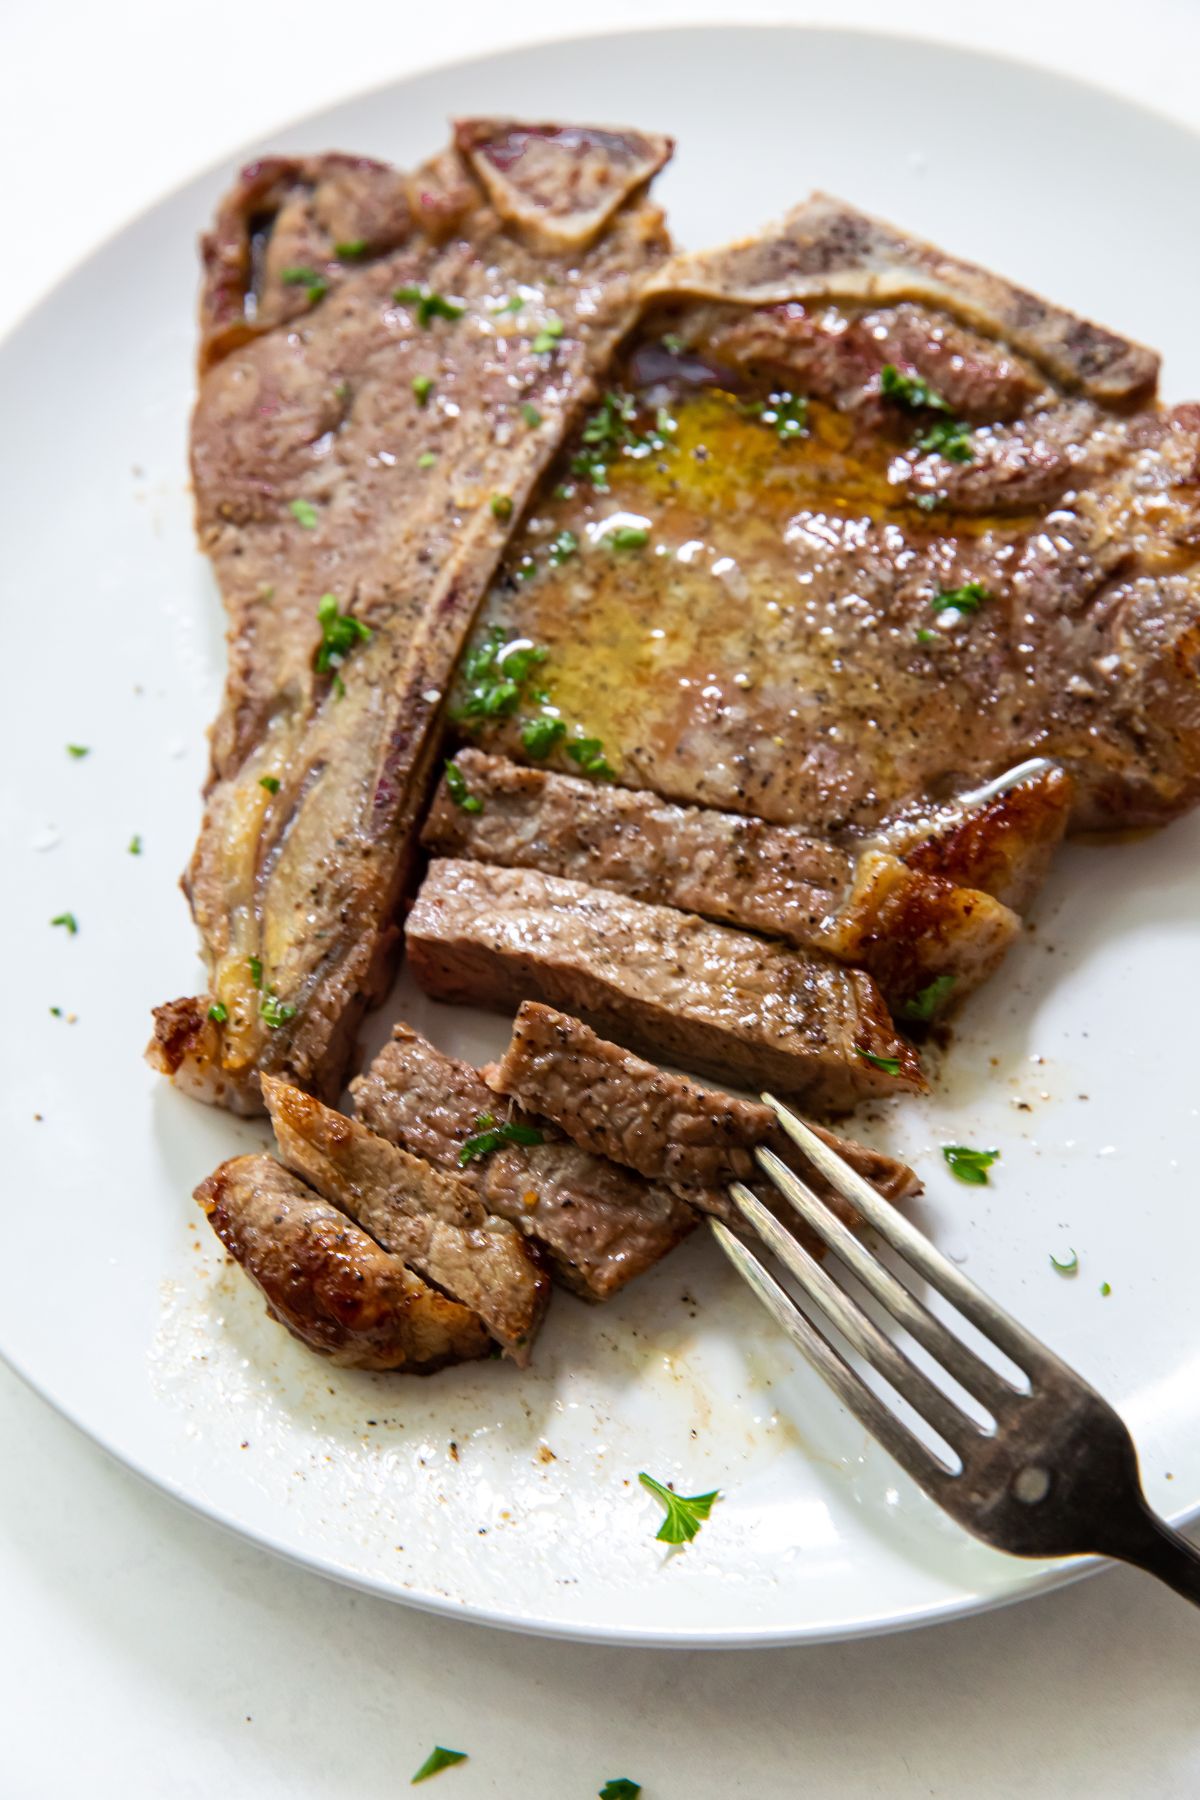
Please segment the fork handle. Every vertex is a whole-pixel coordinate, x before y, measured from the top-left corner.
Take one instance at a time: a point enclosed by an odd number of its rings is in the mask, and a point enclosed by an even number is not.
[[[1137,1512],[1121,1515],[1109,1543],[1097,1546],[1106,1554],[1131,1564],[1158,1578],[1196,1606],[1200,1606],[1200,1549],[1156,1515],[1139,1494]]]

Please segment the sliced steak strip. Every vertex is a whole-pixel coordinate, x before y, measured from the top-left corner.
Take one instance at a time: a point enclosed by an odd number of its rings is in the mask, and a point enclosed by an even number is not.
[[[923,1091],[925,1083],[915,1051],[897,1036],[879,992],[867,974],[681,913],[564,879],[452,860],[433,861],[407,922],[407,946],[414,977],[433,997],[513,1009],[529,997],[578,1013],[602,1031],[683,1066],[805,1097],[810,1106],[841,1110],[872,1094]]]
[[[489,1354],[492,1341],[475,1313],[438,1292],[270,1156],[245,1155],[225,1162],[194,1191],[219,1239],[263,1293],[270,1313],[306,1344],[341,1366],[425,1373]]]
[[[549,1123],[534,1118],[545,1139],[539,1146],[507,1145],[461,1170],[461,1179],[471,1185],[488,1211],[510,1220],[548,1254],[557,1279],[582,1297],[598,1301],[612,1297],[632,1278],[652,1266],[691,1231],[697,1221],[693,1210],[664,1185],[646,1183],[630,1172],[578,1148]],[[496,1099],[476,1069],[443,1053],[406,1026],[399,1024],[366,1073],[352,1084],[356,1113],[373,1131],[439,1167],[457,1171],[463,1143],[478,1131],[481,1115],[495,1111]]]
[[[525,1002],[516,1016],[510,1045],[501,1061],[486,1073],[494,1090],[518,1101],[528,1111],[550,1117],[582,1147],[632,1167],[648,1178],[670,1182],[689,1202],[734,1224],[742,1223],[725,1189],[730,1181],[742,1180],[774,1202],[778,1194],[764,1181],[752,1154],[756,1145],[767,1145],[843,1216],[850,1211],[778,1127],[773,1113],[764,1105],[703,1088],[684,1077],[668,1073],[604,1040],[579,1020],[534,1002]],[[920,1192],[916,1176],[905,1164],[816,1126],[824,1140],[891,1201]]]
[[[525,1367],[549,1297],[549,1283],[521,1236],[508,1221],[490,1215],[474,1189],[276,1078],[263,1076],[263,1092],[284,1163],[367,1231],[377,1242],[480,1317],[490,1333],[519,1366]]]
[[[205,820],[186,883],[210,972],[210,993],[188,1019],[214,1011],[215,1040],[190,1032],[186,1056],[174,1056],[180,1033],[154,1039],[151,1059],[198,1097],[252,1111],[262,1069],[333,1099],[340,1087],[363,1009],[382,997],[400,942],[394,913],[405,885],[455,659],[512,524],[634,315],[641,288],[667,249],[660,212],[645,200],[645,183],[670,152],[668,141],[612,132],[586,144],[538,126],[537,181],[480,182],[480,159],[502,160],[516,127],[476,120],[458,128],[470,154],[453,148],[411,177],[341,158],[278,159],[245,172],[207,247],[203,371],[191,438],[199,541],[212,560],[228,615],[229,672],[214,735]],[[543,213],[552,227],[545,248],[532,227]],[[358,233],[339,255],[340,230]]]

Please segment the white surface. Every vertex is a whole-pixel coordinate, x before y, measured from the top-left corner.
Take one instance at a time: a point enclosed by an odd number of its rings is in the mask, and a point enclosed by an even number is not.
[[[163,1542],[194,1544],[197,1538],[213,1545],[212,1561],[224,1571],[254,1565],[262,1585],[256,1598],[255,1585],[230,1579],[227,1603],[233,1609],[220,1631],[206,1637],[198,1620],[199,1638],[181,1662],[197,1685],[192,1691],[197,1710],[183,1724],[166,1703],[159,1711],[143,1704],[147,1690],[132,1678],[136,1664],[129,1665],[123,1710],[120,1700],[104,1710],[114,1768],[120,1762],[123,1793],[137,1792],[136,1759],[130,1751],[135,1744],[147,1757],[147,1771],[159,1766],[153,1761],[154,1745],[166,1741],[166,1722],[174,1736],[194,1737],[202,1728],[206,1683],[230,1653],[243,1667],[261,1669],[263,1653],[257,1645],[252,1655],[246,1619],[270,1594],[320,1594],[320,1600],[298,1607],[281,1635],[281,1642],[307,1629],[310,1655],[299,1663],[311,1693],[319,1692],[328,1705],[320,1713],[294,1704],[295,1678],[285,1683],[289,1666],[281,1662],[277,1671],[276,1705],[307,1713],[306,1726],[319,1735],[333,1772],[318,1786],[317,1779],[304,1775],[313,1792],[338,1791],[343,1772],[348,1786],[352,1767],[340,1746],[354,1740],[354,1752],[367,1748],[362,1742],[362,1714],[344,1696],[350,1692],[375,1693],[361,1666],[346,1660],[341,1681],[329,1679],[320,1663],[325,1643],[339,1641],[331,1616],[381,1621],[366,1633],[368,1666],[395,1665],[394,1633],[416,1649],[415,1664],[438,1670],[436,1635],[441,1632],[447,1660],[462,1678],[462,1688],[473,1696],[469,1711],[455,1711],[455,1722],[471,1719],[477,1763],[451,1776],[463,1793],[502,1791],[518,1768],[525,1777],[526,1792],[538,1793],[529,1771],[541,1766],[526,1749],[518,1755],[503,1741],[503,1717],[514,1711],[509,1682],[526,1693],[533,1682],[541,1680],[549,1705],[537,1707],[538,1719],[555,1721],[550,1729],[562,1759],[556,1766],[552,1747],[548,1744],[544,1792],[593,1791],[593,1745],[598,1753],[615,1741],[604,1720],[623,1717],[622,1699],[637,1692],[641,1729],[632,1737],[621,1737],[620,1748],[657,1758],[665,1746],[671,1753],[651,1766],[644,1759],[636,1769],[626,1754],[620,1762],[643,1778],[655,1772],[655,1792],[787,1792],[784,1770],[792,1765],[788,1753],[794,1744],[809,1791],[833,1791],[835,1784],[841,1793],[881,1787],[888,1792],[1011,1792],[1018,1770],[1025,1771],[1027,1791],[1122,1793],[1153,1785],[1161,1793],[1194,1792],[1195,1781],[1188,1781],[1186,1757],[1191,1754],[1187,1742],[1157,1731],[1157,1719],[1149,1719],[1149,1729],[1129,1733],[1129,1721],[1103,1691],[1113,1672],[1106,1666],[1102,1633],[1093,1624],[1089,1629],[1090,1656],[1100,1685],[1096,1700],[1106,1699],[1104,1708],[1088,1706],[1078,1691],[1060,1692],[1046,1678],[1052,1665],[1060,1671],[1058,1680],[1068,1679],[1062,1668],[1070,1644],[1070,1608],[1098,1606],[1105,1591],[1129,1597],[1135,1618],[1146,1622],[1140,1639],[1133,1635],[1126,1611],[1114,1600],[1090,1618],[1121,1618],[1120,1633],[1114,1634],[1114,1667],[1117,1656],[1138,1656],[1140,1676],[1155,1670],[1154,1692],[1160,1696],[1171,1693],[1167,1665],[1158,1658],[1153,1637],[1167,1602],[1135,1588],[1126,1576],[1105,1581],[1026,1611],[1018,1624],[1015,1615],[895,1644],[795,1657],[773,1656],[748,1659],[742,1673],[722,1657],[723,1677],[695,1670],[693,1661],[687,1678],[697,1697],[696,1709],[678,1707],[668,1725],[662,1719],[662,1695],[683,1685],[685,1664],[658,1659],[518,1646],[461,1630],[451,1633],[430,1621],[398,1617],[389,1621],[374,1604],[358,1601],[234,1548],[228,1542],[181,1518],[151,1496],[138,1494],[138,1513],[149,1511],[160,1520]],[[138,107],[155,101],[156,87],[145,61],[133,56],[127,67],[119,67],[129,47],[109,43],[109,65],[98,55],[88,55],[83,13],[76,22],[77,29],[63,29],[63,15],[56,20],[55,54],[67,43],[71,59],[78,59],[78,77],[55,62],[53,120],[45,109],[47,82],[40,82],[27,64],[22,85],[41,105],[23,107],[15,94],[4,113],[6,129],[16,132],[22,155],[10,150],[9,166],[21,166],[30,173],[14,197],[17,210],[10,209],[10,244],[20,245],[22,268],[15,279],[7,275],[5,303],[19,306],[25,276],[24,294],[31,294],[47,263],[39,254],[39,231],[54,236],[54,254],[69,259],[63,222],[82,188],[101,183],[105,172],[104,158],[92,152],[91,138],[111,136],[113,117],[136,119]],[[188,140],[186,112],[180,117],[180,138],[188,141],[180,171],[269,122],[269,116],[293,113],[318,96],[318,89],[301,93],[302,80],[313,81],[318,64],[326,95],[363,77],[349,67],[343,81],[327,43],[325,24],[305,31],[302,9],[290,9],[284,32],[274,32],[270,52],[256,45],[244,26],[234,35],[237,57],[226,56],[227,61],[238,61],[242,74],[253,67],[259,88],[252,94],[261,109],[228,135],[214,128],[211,116],[191,122],[211,134]],[[961,1704],[963,1685],[984,1687],[983,1670],[993,1687],[988,1703],[1004,1710],[1005,1693],[996,1696],[994,1682],[1018,1642],[1017,1660],[1022,1664],[1006,1704],[1029,1706],[1034,1686],[1028,1670],[1038,1667],[1037,1688],[1044,1700],[1052,1700],[1053,1720],[1031,1715],[1021,1719],[1016,1735],[1019,1750],[1017,1761],[998,1760],[994,1749],[987,1759],[995,1784],[990,1789],[978,1783],[972,1789],[960,1758],[961,1748],[945,1742],[940,1757],[932,1767],[913,1760],[914,1722],[922,1715],[920,1695],[924,1693],[927,1722],[932,1712],[936,1725],[925,1724],[918,1741],[926,1749],[947,1730],[950,1718]],[[107,1678],[122,1667],[117,1643],[101,1640],[90,1647],[91,1660],[69,1677],[64,1668],[63,1639],[71,1634],[57,1614],[43,1617],[31,1608],[24,1630],[9,1632],[8,1645],[21,1645],[18,1679],[37,1679],[38,1656],[29,1654],[29,1645],[55,1643],[54,1680],[49,1671],[40,1691],[42,1707],[54,1702],[56,1720],[61,1721],[63,1687],[74,1694],[90,1690],[91,1701],[107,1693]],[[8,1732],[0,1756],[22,1757],[10,1785],[16,1794],[61,1792],[61,1778],[68,1768],[78,1769],[80,1757],[70,1738],[39,1714],[37,1694],[31,1703],[13,1710],[21,1725],[15,1733]],[[370,1750],[378,1753],[378,1769],[387,1771],[389,1790],[418,1761],[430,1736],[456,1740],[442,1724],[446,1695],[434,1705],[415,1684],[421,1679],[409,1672],[405,1705],[397,1699],[393,1688],[384,1690],[393,1699],[397,1718],[407,1714],[401,1743],[398,1724],[382,1741],[377,1736]],[[111,1566],[103,1549],[92,1555],[82,1551],[73,1563],[70,1552],[79,1542],[80,1521],[90,1518],[97,1503],[72,1473],[63,1491],[69,1497],[65,1518],[71,1521],[75,1543],[67,1542],[67,1569],[76,1630],[89,1602],[97,1618],[108,1618],[115,1611],[111,1591],[100,1571]],[[245,1782],[243,1791],[272,1792],[267,1775],[233,1739],[223,1759],[213,1743],[211,1768],[194,1764],[195,1792],[210,1792],[218,1779],[228,1788],[234,1780]],[[1187,61],[1181,36],[1174,46],[1157,41],[1142,9],[1143,29],[1135,45],[1129,46],[1114,29],[1112,80],[1118,80],[1124,70],[1137,78],[1149,43],[1156,43],[1167,78]],[[723,1732],[721,1746],[706,1742],[690,1768],[688,1744],[711,1709],[700,1706],[707,1693],[727,1699],[730,1711],[749,1708],[746,1717],[754,1722],[753,1739],[739,1738],[735,1728]],[[192,1633],[184,1610],[173,1592],[179,1578],[159,1566],[145,1570],[145,1587],[120,1590],[131,1601],[133,1618],[157,1593],[172,1593],[172,1608],[165,1614],[163,1629]],[[219,12],[208,9],[204,33],[187,36],[185,9],[177,9],[174,28],[184,33],[178,39],[180,54],[186,42],[190,92],[212,92],[212,78],[206,78],[197,36],[220,43]],[[11,1468],[18,1473],[19,1491],[35,1495],[32,1517],[44,1519],[43,1552],[46,1570],[58,1570],[62,1542],[56,1550],[55,1515],[47,1505],[36,1503],[37,1480],[21,1468],[23,1458],[6,1459],[6,1475]],[[76,138],[89,146],[82,173],[73,166],[66,187],[59,187],[50,130],[64,143]],[[140,194],[131,192],[133,200],[148,197],[156,184],[146,176],[151,170],[159,182],[175,167],[158,155],[157,143],[149,150],[144,139],[133,144],[142,179]],[[358,48],[369,46],[372,54],[369,78],[381,78],[401,64],[397,55],[381,66],[382,14],[375,15],[377,29],[357,33]],[[596,1717],[586,1729],[555,1705],[559,1693],[583,1694],[595,1700]],[[132,1487],[93,1458],[84,1446],[72,1443],[69,1454],[93,1469],[96,1493],[104,1491],[104,1481]],[[285,1778],[295,1792],[295,1769],[309,1767],[293,1745],[287,1757],[274,1745],[279,1792]],[[809,1742],[793,1695],[801,1686],[813,1700],[812,1719],[820,1722],[816,1746]],[[731,1771],[748,1767],[748,1740],[759,1746],[750,1756],[761,1779],[739,1787]],[[466,1644],[478,1644],[481,1664],[487,1663],[494,1671],[486,1680],[471,1673]],[[455,10],[456,37],[461,45],[474,11],[464,5]],[[20,64],[0,37],[0,68],[7,79]],[[852,1735],[862,1787],[851,1786],[846,1743]],[[1062,1617],[1062,1640],[1056,1646],[1049,1626],[1037,1627],[1033,1621]],[[906,1788],[895,1746],[903,1744],[914,1778]],[[3,1582],[3,1592],[23,1596],[24,1586],[15,1576]],[[39,1436],[64,1437],[58,1422],[47,1419]],[[922,26],[937,27],[937,8],[922,9]],[[334,1712],[358,1728],[344,1731],[327,1723]],[[115,144],[128,154],[135,135],[115,133]],[[15,32],[27,28],[20,13],[14,22],[6,18],[2,29]],[[485,1725],[489,1745],[486,1771],[478,1725]],[[34,1403],[21,1395],[16,1403],[19,1413],[29,1417]],[[969,1704],[964,1707],[964,1723],[978,1728],[978,1716]],[[18,207],[31,199],[36,211],[27,224]],[[768,1721],[784,1717],[789,1722],[787,1733],[774,1731]],[[1105,34],[1094,30],[1087,36],[1091,55]],[[877,1670],[874,1695],[860,1670]],[[264,107],[266,91],[286,98],[274,107]],[[89,97],[103,96],[103,108],[88,112]],[[94,227],[108,222],[93,206],[90,218]],[[831,1696],[841,1692],[846,1710],[839,1715]],[[605,1757],[599,1775],[621,1771]],[[162,1655],[146,1659],[162,1678]],[[495,1711],[487,1704],[489,1682],[495,1683]],[[1065,1749],[1073,1758],[1069,1774],[1059,1760]],[[897,1675],[923,1671],[908,1687]],[[4,1689],[6,1699],[18,1697],[12,1677]],[[123,105],[122,73],[129,82],[129,105]],[[91,1594],[82,1570],[90,1571],[97,1586]],[[976,1681],[964,1685],[963,1672],[974,1668]],[[882,1702],[882,1689],[892,1692],[892,1709]],[[236,1776],[225,1765],[238,1753]],[[978,1645],[976,1661],[961,1646]],[[38,1569],[37,1535],[30,1565]],[[829,1745],[831,1754],[823,1766],[821,1745]],[[1179,1609],[1168,1616],[1192,1624]],[[220,1647],[219,1638],[227,1635],[232,1652]],[[865,1664],[848,1663],[847,1658],[874,1658]],[[1190,1710],[1177,1700],[1181,1720]],[[354,16],[354,9],[342,9],[342,20]],[[1128,312],[1121,314],[1122,322],[1136,323]],[[172,87],[172,120],[178,111]],[[1114,1729],[1121,1724],[1120,1742],[1114,1741]],[[89,1747],[88,1761],[94,1765],[96,1752]],[[777,1698],[774,1708],[764,1704],[769,1696]],[[648,1671],[658,1669],[660,1686]],[[789,1699],[781,1706],[777,1696],[786,1693]],[[163,1736],[153,1740],[151,1733],[161,1728]],[[155,1791],[152,1779],[141,1791]],[[515,1681],[517,1670],[525,1674],[525,1681]],[[72,121],[72,130],[64,132],[64,121]],[[427,1657],[421,1655],[422,1645],[430,1645]],[[693,1720],[691,1730],[684,1728],[685,1718]],[[160,87],[172,86],[164,74]],[[49,60],[39,67],[49,75]],[[81,1636],[71,1643],[85,1648]],[[531,33],[537,20],[529,13]]]

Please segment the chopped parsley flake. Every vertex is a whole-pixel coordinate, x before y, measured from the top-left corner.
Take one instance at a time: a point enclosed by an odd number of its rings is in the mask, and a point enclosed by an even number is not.
[[[491,495],[490,508],[493,516],[500,521],[508,520],[512,516],[513,508],[512,497],[506,494],[499,493]]]
[[[644,547],[649,541],[649,531],[644,527],[622,526],[606,535],[606,542],[613,548],[619,550],[630,550]]]
[[[451,322],[461,319],[465,310],[464,306],[428,289],[413,285],[405,285],[394,290],[393,298],[398,301],[413,306],[416,311],[419,324],[423,328],[427,327],[434,318],[441,318]]]
[[[544,354],[552,352],[563,335],[565,327],[561,319],[552,314],[546,320],[532,342],[531,349],[534,354]]]
[[[413,393],[419,406],[425,407],[434,390],[435,384],[434,379],[427,374],[419,374],[413,377],[411,385]]]
[[[598,492],[608,492],[608,466],[617,456],[639,459],[665,451],[677,427],[664,410],[657,412],[654,429],[644,432],[637,431],[638,404],[634,396],[617,389],[608,391],[600,407],[589,417],[580,435],[583,450],[572,459],[572,473],[588,478]]]
[[[449,759],[445,765],[445,779],[447,790],[453,803],[468,814],[477,814],[483,811],[483,802],[469,791],[463,771],[455,761]]]
[[[289,502],[289,509],[299,524],[306,529],[314,529],[317,523],[318,516],[316,507],[307,500],[298,498]]]
[[[893,363],[886,363],[880,371],[880,390],[884,398],[895,402],[911,410],[929,409],[944,412],[950,412],[948,404],[942,396],[920,376],[903,374]]]
[[[885,1073],[892,1076],[898,1076],[900,1072],[900,1064],[899,1059],[892,1057],[885,1057],[877,1055],[856,1044],[853,1048],[858,1056],[865,1061]]]
[[[365,239],[361,238],[337,243],[334,245],[335,257],[339,260],[355,260],[362,257],[367,251],[368,245]]]
[[[938,642],[940,637],[939,633],[928,628],[920,628],[916,634],[916,639],[919,644],[928,645]]]
[[[684,349],[683,339],[677,333],[669,332],[663,334],[660,340],[662,348],[672,355],[679,355]]]
[[[84,758],[90,754],[90,747],[76,744],[68,744],[66,747],[68,754],[75,759],[80,759]]]
[[[808,402],[804,396],[797,396],[785,391],[770,393],[767,401],[757,412],[763,423],[774,427],[779,440],[786,443],[807,434]]]
[[[566,754],[579,765],[581,772],[598,779],[614,779],[614,772],[605,758],[602,740],[596,737],[582,736],[567,743]]]
[[[943,974],[934,978],[913,997],[905,1001],[902,1011],[906,1018],[922,1022],[928,1022],[946,999],[955,986],[957,978],[954,974]]]
[[[417,462],[418,469],[424,470],[432,467],[436,464],[437,458],[436,453],[429,451],[425,451],[419,456]]]
[[[542,422],[542,415],[536,407],[529,401],[522,403],[520,410],[523,421],[529,429],[536,429]]]
[[[279,779],[273,776],[267,775],[259,779],[259,785],[269,793],[273,795],[278,794],[280,787],[280,783]]]
[[[1049,1260],[1053,1268],[1063,1276],[1073,1276],[1077,1274],[1079,1269],[1079,1257],[1073,1248],[1069,1250],[1067,1258],[1060,1260],[1051,1253]]]
[[[358,619],[340,611],[336,597],[330,592],[321,597],[317,607],[317,617],[322,629],[322,642],[316,653],[315,668],[318,673],[327,673],[332,669],[337,670],[357,643],[369,640],[372,634],[370,629]]]
[[[55,916],[50,922],[54,927],[63,927],[70,936],[78,935],[78,922],[75,915],[68,911]]]
[[[616,1778],[606,1781],[598,1794],[598,1800],[638,1800],[642,1790],[639,1784],[627,1778]]]
[[[306,291],[306,296],[310,303],[317,303],[328,292],[328,281],[309,266],[290,266],[281,271],[281,279],[284,284],[290,286],[303,286]]]
[[[436,1746],[412,1778],[410,1785],[415,1785],[444,1770],[468,1759],[468,1753]]]
[[[940,418],[920,433],[915,440],[917,448],[927,453],[936,453],[955,463],[968,463],[974,460],[974,451],[971,441],[971,428],[961,420]]]
[[[511,715],[519,704],[523,685],[535,667],[546,661],[547,651],[525,639],[516,639],[506,643],[503,629],[494,625],[486,638],[467,653],[462,666],[462,676],[467,689],[466,697],[455,716],[461,720],[480,720]]]
[[[924,513],[932,513],[940,504],[944,496],[936,492],[927,492],[916,495],[915,506]]]
[[[579,541],[575,533],[569,529],[563,529],[553,540],[551,544],[549,558],[552,565],[559,566],[578,551]]]
[[[957,588],[950,590],[941,590],[931,601],[932,609],[938,613],[952,609],[962,613],[974,613],[991,598],[990,591],[980,582],[969,582]]]
[[[260,1001],[260,1015],[271,1030],[278,1029],[295,1017],[297,1009],[295,1004],[280,1001],[272,987],[262,994]]]
[[[218,1000],[209,1007],[207,1017],[217,1024],[224,1024],[228,1019],[228,1007]]]
[[[49,1009],[51,1016],[62,1019],[63,1013],[61,1006],[52,1005]]]
[[[689,1542],[695,1538],[702,1524],[710,1515],[713,1504],[721,1498],[719,1491],[692,1497],[682,1497],[644,1472],[639,1472],[638,1481],[664,1504],[666,1514],[656,1535],[656,1540],[676,1545]]]
[[[514,294],[497,305],[494,309],[497,315],[509,314],[516,315],[522,311],[526,303],[519,295]]]
[[[961,1181],[969,1185],[989,1185],[988,1169],[1001,1157],[999,1150],[979,1150],[963,1145],[943,1145],[943,1155],[952,1173]]]
[[[511,1120],[496,1124],[492,1114],[480,1114],[475,1123],[475,1134],[468,1137],[460,1150],[458,1160],[459,1166],[465,1166],[474,1160],[491,1153],[508,1142],[530,1147],[543,1143],[545,1137],[537,1128],[518,1121]]]
[[[133,834],[127,847],[127,853],[136,856],[141,856],[143,848],[142,839],[139,834]]]
[[[250,973],[252,984],[255,988],[261,988],[262,978],[262,960],[255,956],[249,956],[246,961]]]
[[[538,759],[543,759],[566,737],[566,725],[560,718],[540,717],[526,721],[521,730],[521,742],[527,753]]]
[[[1102,1297],[1110,1297],[1113,1291],[1110,1283],[1106,1281],[1101,1284],[1100,1293]]]

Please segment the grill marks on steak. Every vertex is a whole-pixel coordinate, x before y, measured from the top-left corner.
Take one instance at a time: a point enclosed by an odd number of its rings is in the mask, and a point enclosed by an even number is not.
[[[491,1086],[529,1110],[550,1117],[581,1147],[623,1163],[650,1179],[667,1181],[689,1202],[739,1228],[743,1223],[725,1188],[733,1180],[745,1181],[767,1201],[778,1203],[776,1190],[763,1182],[752,1152],[758,1144],[770,1147],[845,1218],[856,1215],[797,1150],[765,1105],[706,1089],[684,1077],[668,1073],[603,1039],[579,1020],[533,1002],[524,1003],[516,1016],[511,1042],[501,1061],[486,1073]],[[829,1145],[892,1202],[917,1194],[921,1184],[906,1165],[820,1127],[814,1127]]]
[[[262,1069],[332,1097],[340,1085],[361,1011],[382,995],[399,940],[393,917],[410,867],[417,818],[437,747],[441,702],[464,637],[509,527],[634,314],[639,291],[667,248],[661,217],[643,191],[671,145],[639,134],[545,135],[522,151],[509,121],[460,125],[459,145],[411,176],[346,158],[280,159],[251,167],[225,205],[206,247],[201,388],[192,429],[199,540],[212,560],[229,618],[229,679],[212,740],[212,771],[204,823],[186,882],[212,976],[210,993],[152,1045],[152,1059],[200,1097],[252,1111]],[[317,603],[327,593],[368,631],[339,669],[317,671]],[[364,250],[338,258],[343,230]],[[197,1027],[216,1004],[215,1041]],[[492,151],[509,160],[500,180]]]
[[[824,834],[875,830],[898,813],[967,788],[1034,754],[1059,762],[1073,781],[1076,827],[1163,822],[1200,798],[1200,407],[1158,408],[1152,354],[820,196],[759,240],[668,264],[652,284],[655,301],[617,375],[634,400],[630,442],[606,444],[602,485],[570,471],[598,457],[588,438],[569,446],[505,558],[481,625],[546,647],[538,682],[571,728],[599,738],[622,786]],[[950,410],[908,406],[882,391],[885,364],[933,386]],[[805,428],[784,441],[760,409],[781,389],[808,400]],[[969,461],[953,461],[926,434],[955,417],[966,427]],[[523,759],[520,715],[486,731],[481,744]],[[612,522],[634,518],[648,534],[645,549],[613,553]],[[941,596],[972,585],[986,595],[970,613],[941,608]],[[567,530],[580,548],[564,562],[546,551]],[[660,407],[674,424],[648,452]]]
[[[549,1282],[520,1234],[505,1220],[490,1214],[471,1185],[445,1173],[283,1082],[265,1075],[261,1084],[283,1163],[390,1251],[455,1300],[471,1309],[517,1366],[525,1367],[549,1298]]]
[[[664,1256],[694,1228],[695,1213],[664,1185],[644,1182],[626,1170],[576,1147],[551,1124],[534,1117],[545,1141],[536,1146],[509,1144],[460,1170],[459,1156],[465,1141],[479,1130],[481,1115],[495,1111],[495,1097],[477,1070],[442,1053],[410,1028],[399,1024],[366,1073],[351,1084],[356,1114],[372,1131],[440,1168],[458,1171],[489,1211],[509,1220],[547,1254],[558,1280],[584,1298],[604,1301]]]
[[[676,911],[556,877],[441,858],[431,864],[405,928],[409,963],[416,980],[435,998],[514,1008],[530,996],[574,1013],[637,1048],[726,1080],[731,1076],[797,1096],[818,1108],[843,1109],[872,1094],[925,1090],[917,1054],[897,1035],[873,981],[865,973]]]
[[[215,1232],[265,1297],[269,1312],[306,1344],[342,1366],[427,1373],[449,1364],[486,1356],[492,1343],[481,1321],[467,1308],[441,1294],[268,1155],[247,1155],[225,1162],[194,1191]]]

